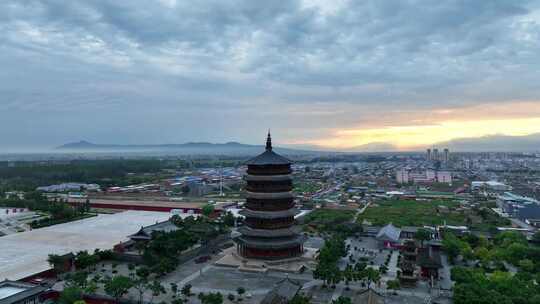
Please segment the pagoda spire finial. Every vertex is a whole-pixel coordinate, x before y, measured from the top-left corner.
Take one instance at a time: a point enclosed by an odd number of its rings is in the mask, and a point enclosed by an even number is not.
[[[266,144],[266,151],[270,151],[272,150],[272,146],[271,137],[270,130],[269,128],[268,132]]]

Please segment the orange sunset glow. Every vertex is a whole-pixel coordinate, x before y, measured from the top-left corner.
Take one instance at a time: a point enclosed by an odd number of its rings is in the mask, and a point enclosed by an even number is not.
[[[540,132],[540,117],[535,118],[513,119],[503,119],[468,121],[443,121],[437,124],[417,126],[412,125],[394,126],[379,128],[350,129],[336,130],[333,137],[313,141],[310,143],[329,148],[345,149],[372,143],[389,143],[404,151],[417,149],[458,138],[479,137],[491,135],[498,135],[521,136],[528,135]]]

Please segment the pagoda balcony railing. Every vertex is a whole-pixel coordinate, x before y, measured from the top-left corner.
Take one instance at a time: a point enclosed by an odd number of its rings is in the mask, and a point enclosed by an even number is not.
[[[262,176],[283,175],[287,175],[292,173],[292,170],[289,168],[266,168],[262,169],[256,168],[248,168],[247,173],[247,174],[257,176]]]
[[[270,182],[283,181],[287,181],[291,180],[291,176],[290,174],[276,175],[252,175],[246,174],[244,177],[245,180],[249,182]]]
[[[292,203],[293,201],[293,197],[287,197],[289,198],[277,199],[273,199],[269,200],[267,199],[263,199],[247,198],[246,201],[247,204],[245,205],[253,204],[257,205],[262,204],[266,204],[287,205]]]
[[[262,199],[283,199],[292,198],[293,196],[292,192],[291,191],[277,192],[267,192],[269,193],[261,192],[254,192],[246,191],[247,197],[247,198]]]
[[[250,192],[261,193],[265,193],[284,192],[288,192],[292,191],[292,185],[251,185],[247,184],[246,191]]]
[[[279,229],[288,228],[294,225],[295,223],[294,219],[292,220],[276,222],[256,221],[251,221],[247,220],[246,219],[245,224],[251,228],[256,229]]]
[[[261,211],[277,211],[290,209],[294,207],[295,206],[294,202],[288,202],[284,204],[276,203],[247,203],[246,206],[247,209]]]
[[[293,185],[291,178],[286,180],[268,181],[247,181],[247,185],[249,186],[256,187],[278,186],[288,186],[292,187]]]

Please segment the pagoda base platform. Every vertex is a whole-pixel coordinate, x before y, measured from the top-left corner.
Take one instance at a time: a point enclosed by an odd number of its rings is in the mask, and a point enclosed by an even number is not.
[[[225,255],[224,257],[214,263],[214,265],[235,268],[241,271],[263,273],[270,271],[275,271],[291,273],[300,273],[305,269],[313,269],[315,266],[315,261],[316,249],[304,248],[304,252],[302,256],[279,260],[264,260],[240,257],[237,253],[236,248],[232,247],[224,251]]]

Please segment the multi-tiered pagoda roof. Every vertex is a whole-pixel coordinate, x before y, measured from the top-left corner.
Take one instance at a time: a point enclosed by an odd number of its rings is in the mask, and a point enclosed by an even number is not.
[[[294,225],[294,216],[299,212],[294,207],[294,198],[292,192],[291,161],[273,151],[270,134],[268,134],[265,151],[247,162],[248,169],[245,178],[247,182],[246,208],[240,212],[245,216],[245,226],[239,228],[240,236],[236,238],[238,252],[241,256],[249,258],[272,259],[278,259],[295,257],[301,255],[303,251],[304,236],[299,234],[299,230]]]

